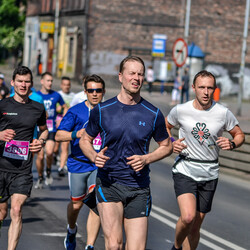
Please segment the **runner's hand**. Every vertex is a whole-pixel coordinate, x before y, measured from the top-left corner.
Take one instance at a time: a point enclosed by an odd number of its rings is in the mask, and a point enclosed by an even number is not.
[[[35,138],[31,144],[30,142],[29,148],[30,152],[35,153],[39,152],[43,147],[43,142],[40,140],[36,139]]]
[[[7,129],[5,130],[0,132],[0,140],[3,141],[8,142],[14,139],[14,137],[16,134],[14,130],[12,129]]]
[[[110,158],[104,155],[108,148],[107,146],[104,148],[98,153],[97,154],[95,158],[95,162],[94,162],[97,167],[102,168],[103,168],[105,164]]]
[[[146,164],[146,162],[145,155],[132,155],[134,156],[127,157],[128,162],[126,163],[129,165],[133,168],[135,172],[137,172],[143,169]]]
[[[173,142],[173,152],[176,153],[180,154],[181,153],[183,149],[188,148],[186,147],[188,146],[181,142],[185,140],[185,138],[180,138],[182,139],[179,139]]]
[[[82,129],[77,131],[77,135],[76,133],[77,138],[81,138],[81,136],[82,136],[85,129],[85,128]]]
[[[219,147],[223,150],[231,150],[231,143],[229,139],[224,137],[218,137],[218,140],[216,142]]]

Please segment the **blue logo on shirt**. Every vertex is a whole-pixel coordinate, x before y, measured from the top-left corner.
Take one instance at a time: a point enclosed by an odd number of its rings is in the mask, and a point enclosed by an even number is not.
[[[141,126],[145,126],[145,122],[139,121],[139,125]]]

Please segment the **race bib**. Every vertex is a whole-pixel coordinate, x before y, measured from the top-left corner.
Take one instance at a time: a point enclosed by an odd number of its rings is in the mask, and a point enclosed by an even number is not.
[[[53,131],[53,120],[50,119],[46,121],[47,127],[49,132]]]
[[[6,142],[5,145],[4,149],[3,156],[14,159],[22,160],[26,160],[28,159],[29,147],[29,142],[27,141],[23,141],[11,140],[10,142]]]
[[[101,137],[100,136],[100,132],[95,139],[93,141],[93,146],[96,151],[100,151],[102,143]]]

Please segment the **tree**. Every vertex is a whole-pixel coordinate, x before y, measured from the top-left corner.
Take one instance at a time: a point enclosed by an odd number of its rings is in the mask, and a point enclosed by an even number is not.
[[[23,50],[24,29],[25,13],[25,9],[26,1],[8,0],[0,0],[0,45],[12,53],[15,59],[15,65],[17,62],[19,53]]]

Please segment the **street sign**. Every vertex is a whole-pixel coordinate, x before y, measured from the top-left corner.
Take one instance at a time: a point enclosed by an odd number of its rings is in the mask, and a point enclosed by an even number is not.
[[[164,57],[165,55],[166,45],[167,35],[161,34],[154,34],[153,37],[152,52],[152,56],[155,57]]]
[[[187,56],[188,56],[188,47],[184,39],[180,38],[179,38],[174,42],[173,49],[173,55],[172,53],[173,59],[177,67],[181,67],[185,64]]]
[[[40,25],[40,32],[42,33],[46,33],[53,34],[55,29],[55,27],[54,22],[41,22]]]

